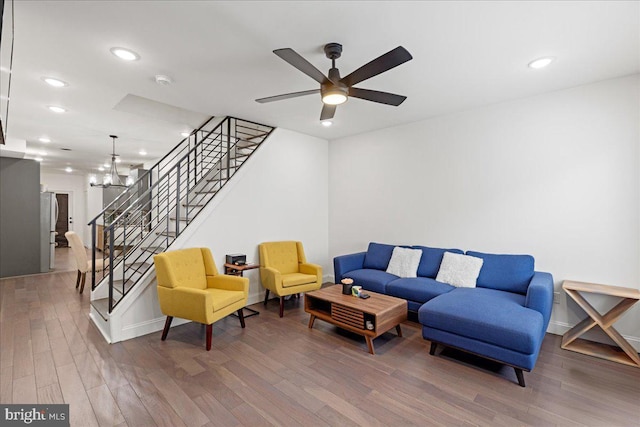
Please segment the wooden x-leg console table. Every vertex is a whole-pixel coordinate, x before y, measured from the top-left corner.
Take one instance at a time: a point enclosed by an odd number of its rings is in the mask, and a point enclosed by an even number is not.
[[[640,291],[636,289],[570,281],[564,281],[562,286],[566,293],[589,315],[563,335],[561,348],[593,356],[636,367],[640,367],[640,357],[633,347],[612,325],[632,306],[640,299]],[[579,292],[592,293],[613,296],[623,298],[620,302],[605,314],[601,315]],[[609,346],[584,340],[578,340],[579,337],[595,326],[597,325],[620,347],[621,351]]]

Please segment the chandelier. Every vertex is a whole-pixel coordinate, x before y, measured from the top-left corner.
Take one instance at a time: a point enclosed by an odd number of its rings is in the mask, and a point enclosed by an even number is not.
[[[107,188],[114,187],[118,187],[127,188],[128,185],[123,183],[118,173],[117,168],[117,164],[116,159],[119,155],[115,151],[115,142],[118,136],[114,135],[110,135],[110,138],[112,138],[112,153],[110,169],[108,174],[104,175],[102,184],[98,184],[94,178],[90,184],[93,187]]]

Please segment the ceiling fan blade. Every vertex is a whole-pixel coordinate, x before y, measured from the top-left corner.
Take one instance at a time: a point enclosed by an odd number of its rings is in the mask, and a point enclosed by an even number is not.
[[[398,106],[408,97],[395,94],[384,92],[365,89],[355,88],[351,87],[353,88],[349,88],[349,96],[379,103],[396,106]]]
[[[328,81],[327,77],[319,70],[300,55],[292,49],[288,48],[284,48],[272,51],[279,57],[318,82],[322,84]]]
[[[320,93],[320,89],[313,89],[315,90],[310,90],[291,93],[274,96],[257,99],[255,101],[259,103],[264,103],[282,100],[308,95]]]
[[[333,118],[337,107],[336,105],[331,105],[323,104],[323,106],[320,119],[321,121],[331,119]]]
[[[411,55],[406,49],[401,46],[399,46],[364,65],[343,78],[339,81],[350,87],[351,86],[389,70],[406,62],[412,59]]]

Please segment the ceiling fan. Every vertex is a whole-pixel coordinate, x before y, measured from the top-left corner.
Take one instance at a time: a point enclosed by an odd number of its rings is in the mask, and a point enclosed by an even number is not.
[[[302,96],[320,93],[322,97],[323,106],[320,119],[321,121],[333,118],[336,110],[337,105],[344,103],[350,97],[357,98],[389,105],[398,106],[405,100],[405,96],[384,92],[352,87],[365,80],[387,71],[412,59],[411,54],[404,48],[400,46],[386,53],[364,65],[341,79],[339,71],[335,66],[335,60],[341,56],[342,50],[342,45],[338,43],[329,43],[324,46],[325,55],[332,61],[332,67],[329,71],[328,77],[291,48],[278,49],[273,51],[276,55],[321,84],[320,88],[316,89],[256,99],[257,102],[262,103],[277,101]]]

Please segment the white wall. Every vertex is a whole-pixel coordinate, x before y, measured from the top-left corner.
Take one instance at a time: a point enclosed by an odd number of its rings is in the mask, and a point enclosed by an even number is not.
[[[63,193],[69,193],[69,202],[72,212],[73,224],[69,224],[69,229],[76,232],[87,245],[87,238],[90,238],[90,231],[87,225],[87,181],[85,176],[68,174],[60,174],[41,171],[41,185],[44,185],[48,191]]]
[[[329,194],[330,256],[365,250],[369,241],[397,244],[417,244],[501,253],[527,253],[536,256],[536,270],[552,272],[558,292],[563,280],[568,279],[637,288],[640,284],[640,78],[635,75],[454,114],[330,142]],[[582,311],[562,294],[559,304],[555,305],[550,330],[561,334],[584,317]],[[617,324],[620,332],[640,345],[640,307],[636,307]],[[600,309],[613,303],[605,298],[591,298]]]
[[[226,254],[245,253],[249,262],[259,263],[258,244],[265,241],[290,240],[299,240],[303,242],[308,261],[322,265],[324,273],[332,273],[331,261],[328,257],[328,141],[282,129],[277,129],[254,154],[210,204],[181,235],[172,248],[205,246],[212,250],[218,268],[222,272]],[[250,304],[264,299],[264,290],[260,284],[258,270],[247,271],[244,276],[250,278]]]

